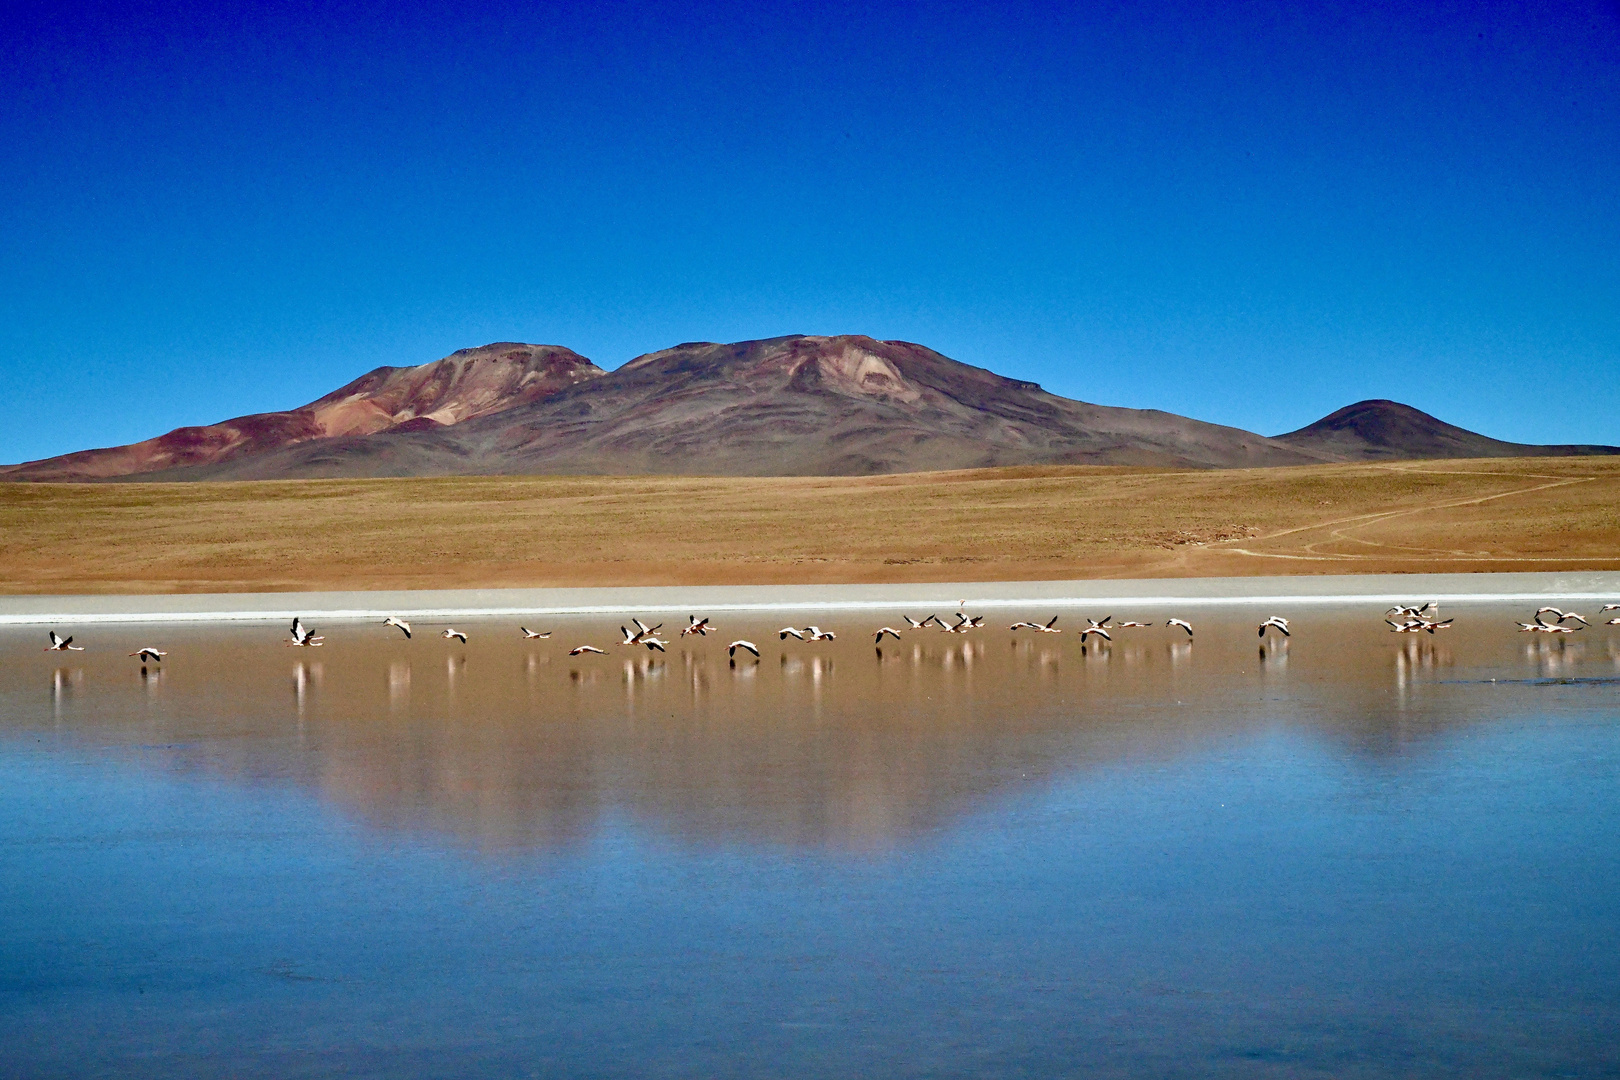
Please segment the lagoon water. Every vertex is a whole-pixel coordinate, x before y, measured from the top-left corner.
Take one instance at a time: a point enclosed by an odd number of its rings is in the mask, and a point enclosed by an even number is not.
[[[1557,640],[1514,632],[1514,608],[1452,610],[1458,626],[1433,637],[1388,634],[1375,610],[1299,608],[1291,640],[1260,645],[1249,609],[1196,612],[1197,640],[1158,626],[1083,650],[1074,635],[1013,635],[1000,611],[969,636],[914,632],[874,650],[871,614],[799,616],[840,631],[836,643],[778,642],[785,616],[722,619],[718,636],[674,640],[665,655],[613,646],[618,620],[551,620],[552,640],[524,643],[510,622],[467,622],[468,645],[372,625],[328,624],[323,648],[287,649],[281,626],[105,627],[77,631],[86,653],[42,653],[43,631],[0,633],[0,1076],[589,1076],[593,1077],[1610,1076],[1620,1074],[1620,628],[1598,627]],[[161,672],[125,655],[146,643],[170,650]],[[728,662],[724,645],[740,635],[765,653]],[[609,654],[568,658],[585,641]]]

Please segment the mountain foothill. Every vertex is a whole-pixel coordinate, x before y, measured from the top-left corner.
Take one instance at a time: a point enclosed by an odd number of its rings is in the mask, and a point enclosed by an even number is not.
[[[725,344],[694,342],[643,355],[610,372],[565,347],[506,342],[466,349],[419,367],[381,367],[305,406],[179,429],[141,442],[0,467],[4,481],[205,480],[508,474],[859,475],[1026,465],[1126,465],[1195,468],[1236,468],[1402,459],[1620,454],[1620,447],[1518,444],[1487,438],[1391,400],[1359,401],[1297,431],[1270,437],[1165,412],[1095,405],[1050,394],[1038,385],[961,363],[918,344],[859,336],[798,336]]]

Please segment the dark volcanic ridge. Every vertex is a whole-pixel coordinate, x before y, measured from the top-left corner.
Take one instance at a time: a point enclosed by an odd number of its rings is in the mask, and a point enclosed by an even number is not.
[[[1349,405],[1301,429],[1274,437],[1274,441],[1341,460],[1358,460],[1603,455],[1620,453],[1620,447],[1593,445],[1543,445],[1514,443],[1493,439],[1447,423],[1408,405],[1376,398]]]
[[[921,345],[856,336],[792,336],[733,344],[690,343],[638,357],[610,374],[564,347],[498,343],[416,367],[378,369],[307,406],[189,428],[129,446],[92,450],[0,469],[0,480],[176,480],[510,474],[856,475],[1033,464],[1117,464],[1218,468],[1408,458],[1620,453],[1615,447],[1526,446],[1485,438],[1391,401],[1360,402],[1296,432],[1273,438],[1158,411],[1096,406],[1052,395],[1037,386],[954,361]]]

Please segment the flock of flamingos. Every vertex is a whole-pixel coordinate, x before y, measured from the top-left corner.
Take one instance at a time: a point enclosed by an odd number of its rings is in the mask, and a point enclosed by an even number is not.
[[[965,614],[962,601],[952,623],[933,614],[919,620],[904,615],[905,631],[887,625],[874,630],[874,642],[880,646],[886,636],[898,641],[905,632],[923,632],[932,625],[947,634],[965,634],[983,627],[984,617]],[[1438,605],[1432,601],[1421,605],[1398,605],[1385,612],[1384,620],[1394,633],[1433,633],[1451,627],[1453,619],[1438,620]],[[1530,622],[1517,622],[1520,632],[1568,635],[1590,626],[1589,621],[1577,612],[1546,606],[1537,609]],[[635,629],[622,625],[620,646],[639,646],[662,653],[670,642],[657,636],[662,623],[651,626],[632,618]],[[1082,642],[1093,636],[1112,641],[1111,631],[1153,627],[1155,623],[1130,620],[1114,621],[1112,615],[1099,620],[1086,618],[1087,626],[1078,632]],[[792,637],[803,642],[835,641],[837,634],[812,625],[802,628],[787,626],[778,631],[780,641]],[[296,616],[291,625],[289,647],[319,647],[326,639],[314,633]],[[1062,633],[1055,615],[1045,623],[1018,620],[1009,627],[1012,632]],[[710,619],[689,615],[689,623],[678,632],[680,636],[706,636],[716,629]],[[1257,626],[1261,639],[1272,630],[1286,637],[1291,633],[1288,619],[1273,614]],[[53,628],[46,651],[85,651],[83,646],[73,645],[74,636],[62,637]],[[143,665],[161,663],[169,652],[147,645],[128,655],[139,659]],[[760,648],[750,640],[738,639],[729,643],[728,654],[734,659],[739,649],[759,658]],[[383,621],[410,639],[413,633],[409,622],[394,615]],[[1163,625],[1183,630],[1190,640],[1194,632],[1190,621],[1171,617]],[[469,635],[452,627],[445,627],[439,636],[466,644]],[[525,640],[549,639],[553,632],[518,627]],[[606,650],[585,643],[571,649],[568,655],[605,654]],[[1620,611],[1620,604],[1605,604],[1600,613]],[[1619,617],[1606,620],[1606,625],[1620,626]]]

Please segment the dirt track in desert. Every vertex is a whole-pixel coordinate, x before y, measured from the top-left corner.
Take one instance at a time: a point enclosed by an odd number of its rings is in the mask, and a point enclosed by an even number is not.
[[[1532,458],[1206,471],[1103,467],[1043,467],[854,478],[513,477],[306,481],[203,484],[0,484],[0,592],[11,594],[208,592],[595,585],[882,582],[1534,570],[1620,569],[1620,458]]]

